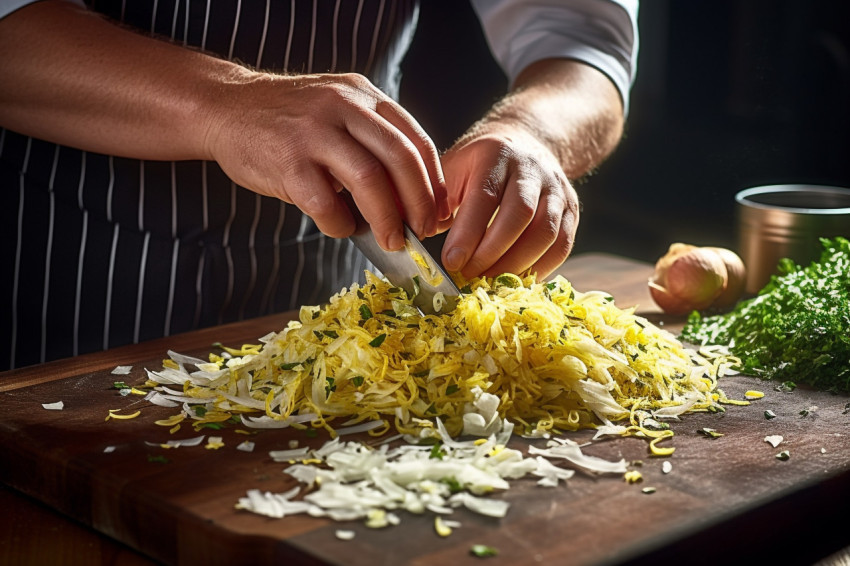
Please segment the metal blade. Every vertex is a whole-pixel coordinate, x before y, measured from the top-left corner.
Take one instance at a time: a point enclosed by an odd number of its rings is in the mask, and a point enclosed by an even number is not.
[[[414,295],[413,304],[426,314],[436,314],[435,297],[441,292],[444,303],[439,306],[439,313],[451,312],[455,308],[460,291],[450,278],[409,228],[404,225],[405,247],[400,251],[387,252],[379,246],[369,226],[363,223],[350,238],[358,248],[392,284],[405,289],[409,297]],[[418,282],[418,294],[415,288]]]

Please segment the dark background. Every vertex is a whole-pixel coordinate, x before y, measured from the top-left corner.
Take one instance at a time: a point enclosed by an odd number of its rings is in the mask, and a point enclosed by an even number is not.
[[[645,0],[639,9],[640,46],[637,78],[631,93],[631,108],[623,140],[614,154],[591,175],[577,184],[583,208],[575,252],[604,251],[654,262],[673,241],[736,248],[734,194],[751,186],[787,183],[809,183],[850,187],[850,3],[840,0],[701,0],[697,1]],[[432,136],[440,149],[446,149],[506,88],[506,79],[490,55],[473,11],[464,0],[423,0],[418,35],[403,67],[402,101]]]

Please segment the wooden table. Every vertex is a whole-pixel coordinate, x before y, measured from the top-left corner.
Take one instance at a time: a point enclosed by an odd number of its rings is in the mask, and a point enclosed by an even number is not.
[[[226,449],[181,448],[167,453],[167,465],[147,460],[163,451],[145,445],[144,440],[163,441],[168,433],[151,422],[175,411],[151,406],[138,420],[103,422],[107,409],[125,406],[110,387],[115,378],[109,371],[121,364],[135,367],[127,382],[142,381],[144,367],[157,368],[168,349],[201,355],[215,341],[238,345],[283,327],[288,314],[258,319],[0,374],[0,538],[0,564],[353,564],[479,564],[469,553],[471,544],[489,544],[499,549],[499,556],[486,559],[488,564],[656,564],[665,559],[687,563],[748,563],[809,564],[848,544],[847,515],[850,504],[850,397],[799,388],[790,394],[775,391],[772,384],[741,376],[723,379],[722,388],[730,397],[740,398],[747,389],[761,389],[767,396],[747,407],[730,407],[725,414],[693,414],[672,426],[676,433],[672,473],[662,474],[660,459],[649,457],[645,440],[624,437],[592,444],[585,452],[611,459],[626,458],[645,476],[642,483],[630,486],[619,477],[595,478],[580,474],[556,489],[539,488],[532,480],[518,480],[501,496],[512,503],[508,516],[500,521],[457,510],[453,517],[463,523],[448,539],[434,534],[432,516],[402,513],[401,525],[375,531],[357,523],[343,525],[357,533],[353,541],[336,539],[337,522],[301,516],[272,520],[232,508],[248,488],[282,491],[294,484],[268,456],[268,450],[286,448],[290,439],[319,446],[326,438],[310,439],[290,429],[264,432],[254,437],[258,448],[251,454],[233,449],[243,438],[228,429],[214,433],[225,437]],[[674,331],[683,321],[660,315],[645,287],[652,266],[610,255],[588,254],[570,259],[560,270],[579,290],[602,289],[612,293],[620,307],[637,305],[640,313]],[[776,449],[764,442],[765,435],[783,434],[786,443]],[[67,407],[61,412],[45,411],[40,404],[62,399]],[[696,432],[706,426],[725,434],[713,441]],[[782,449],[791,450],[791,460],[779,461],[774,455]],[[592,433],[585,431],[572,436],[587,441]],[[767,408],[778,414],[774,420],[764,419]],[[105,445],[117,446],[115,453],[103,453]],[[651,495],[641,492],[647,485],[657,488]],[[531,442],[517,439],[518,448]]]

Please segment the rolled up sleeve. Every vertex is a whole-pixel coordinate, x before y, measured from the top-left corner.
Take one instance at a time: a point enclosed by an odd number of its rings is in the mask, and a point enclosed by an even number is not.
[[[40,0],[0,0],[0,19],[1,19],[21,8]],[[82,7],[85,6],[84,2],[81,0],[67,0]]]
[[[512,84],[521,71],[536,61],[549,58],[566,58],[580,61],[594,67],[609,77],[619,91],[626,113],[628,112],[629,92],[636,73],[639,38],[637,24],[638,0],[472,0],[472,4],[480,20],[491,51]]]

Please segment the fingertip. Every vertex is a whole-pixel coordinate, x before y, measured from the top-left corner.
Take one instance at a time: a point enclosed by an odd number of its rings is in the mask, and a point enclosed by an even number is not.
[[[451,247],[442,255],[444,255],[443,259],[445,268],[450,271],[460,271],[466,264],[467,252],[463,249],[459,247]]]
[[[386,240],[386,246],[383,248],[387,251],[398,251],[404,248],[405,241],[403,233],[398,231],[392,231],[388,236]]]

